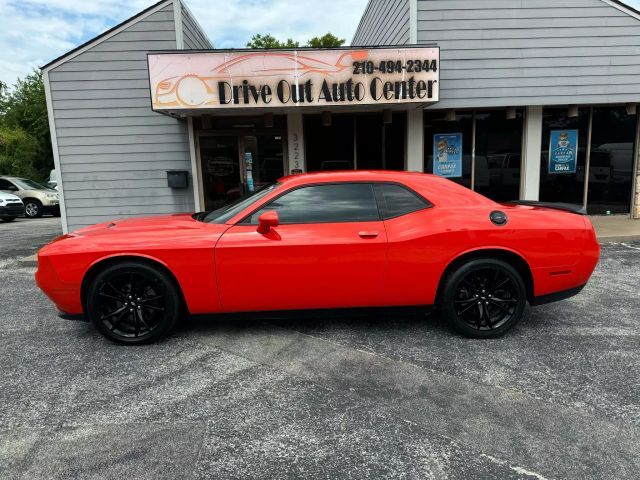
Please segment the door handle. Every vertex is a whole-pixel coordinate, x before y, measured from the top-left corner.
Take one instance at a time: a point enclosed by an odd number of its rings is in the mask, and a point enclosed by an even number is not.
[[[365,238],[374,238],[378,236],[379,234],[378,232],[374,231],[360,231],[359,234],[360,237]]]

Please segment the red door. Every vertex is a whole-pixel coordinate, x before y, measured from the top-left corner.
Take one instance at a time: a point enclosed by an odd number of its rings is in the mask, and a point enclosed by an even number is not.
[[[217,244],[215,253],[218,288],[223,311],[245,311],[359,307],[381,305],[387,241],[383,222],[380,220],[371,185],[365,184],[311,185],[288,192],[268,204],[250,218],[226,231]],[[256,230],[257,217],[263,212],[270,210],[278,212],[281,224],[265,235]]]

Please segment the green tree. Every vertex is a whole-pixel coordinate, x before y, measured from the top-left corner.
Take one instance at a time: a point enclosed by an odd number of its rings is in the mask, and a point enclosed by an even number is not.
[[[17,83],[10,90],[5,87],[0,90],[0,126],[3,132],[3,143],[0,147],[3,156],[1,173],[30,176],[40,180],[45,180],[53,166],[53,159],[43,79],[41,72],[35,70],[23,79],[18,79]],[[24,146],[25,150],[22,154],[11,146],[18,145]],[[23,166],[20,162],[26,162]],[[11,168],[10,172],[5,170]]]
[[[256,49],[263,48],[296,48],[300,47],[300,43],[289,38],[285,41],[280,41],[270,34],[255,34],[246,45],[247,47]],[[338,47],[343,45],[346,41],[346,39],[341,39],[329,32],[324,35],[319,37],[317,36],[308,40],[305,46],[316,48]]]
[[[299,43],[290,38],[283,42],[278,40],[270,34],[263,35],[259,34],[255,34],[252,38],[246,45],[249,48],[256,48],[254,49],[263,48],[295,48],[299,47]]]
[[[331,33],[329,32],[324,35],[320,37],[313,37],[307,42],[307,46],[314,48],[341,47],[346,41],[346,39],[340,39]]]
[[[35,138],[19,127],[0,127],[0,174],[37,178],[36,171],[34,167],[34,161],[38,156],[39,146]]]

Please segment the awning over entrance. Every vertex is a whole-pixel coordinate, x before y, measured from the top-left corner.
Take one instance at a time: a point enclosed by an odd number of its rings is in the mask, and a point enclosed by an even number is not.
[[[208,110],[223,114],[262,111],[278,112],[336,110],[348,106],[359,109],[413,107],[435,103],[439,98],[439,48],[435,46],[401,48],[395,47],[363,48],[274,50],[224,50],[149,53],[148,60],[152,105],[154,111],[180,116],[196,115]]]

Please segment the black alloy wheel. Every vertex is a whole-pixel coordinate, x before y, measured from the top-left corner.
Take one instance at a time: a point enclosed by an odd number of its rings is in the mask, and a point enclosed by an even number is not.
[[[180,297],[174,280],[161,270],[143,263],[127,262],[110,266],[98,274],[89,288],[86,305],[89,318],[95,326],[103,335],[116,342],[126,344],[141,344],[150,343],[166,336],[175,324],[180,314]]]
[[[447,278],[441,306],[447,319],[455,329],[468,336],[485,338],[500,336],[515,325],[522,317],[526,303],[526,288],[520,274],[508,263],[495,259],[477,259],[462,266]]]

